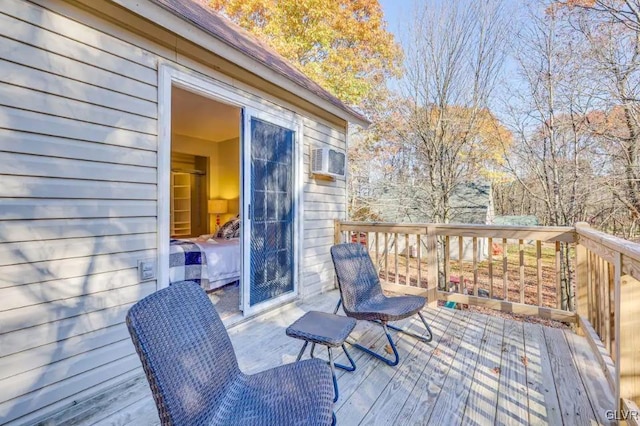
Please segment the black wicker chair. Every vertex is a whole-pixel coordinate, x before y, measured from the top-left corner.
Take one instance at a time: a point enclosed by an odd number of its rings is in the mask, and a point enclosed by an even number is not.
[[[161,290],[139,301],[128,312],[126,321],[134,344],[141,360],[163,425],[327,425],[333,422],[333,387],[331,370],[324,361],[313,359],[282,366],[252,375],[246,375],[241,372],[228,334],[215,309],[203,290],[194,282],[181,282]]]
[[[333,245],[331,252],[341,296],[334,313],[338,311],[341,304],[346,315],[355,319],[372,321],[378,323],[382,326],[394,355],[394,359],[387,358],[357,343],[353,346],[393,366],[397,365],[399,361],[399,355],[395,344],[389,333],[388,328],[410,335],[424,342],[430,342],[433,336],[431,330],[423,316],[420,310],[425,306],[426,298],[418,296],[406,296],[388,297],[383,294],[378,275],[367,251],[363,245],[356,243]],[[426,335],[422,336],[394,326],[387,323],[410,317],[417,313],[426,328]]]

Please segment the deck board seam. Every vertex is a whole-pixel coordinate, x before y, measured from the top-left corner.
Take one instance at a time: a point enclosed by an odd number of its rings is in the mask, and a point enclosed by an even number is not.
[[[460,351],[465,337],[471,337],[467,335],[470,331],[470,322],[467,322],[464,333],[461,340],[460,344],[457,348],[444,380],[443,385],[434,403],[434,407],[438,406],[437,405],[439,400],[443,393],[442,391],[445,387],[449,378],[453,365],[458,357]],[[478,315],[477,317],[484,319],[484,325],[482,335],[483,338],[486,331],[489,320],[488,315]],[[427,420],[427,424],[430,421],[435,411],[435,408],[431,412]],[[477,357],[473,367],[474,374],[477,367]],[[469,395],[468,393],[465,399],[465,403]],[[462,412],[463,416],[464,416],[464,411]],[[473,383],[471,381],[470,385]],[[471,377],[473,378],[473,374]]]
[[[499,376],[498,381],[497,396],[495,403],[494,412],[496,413],[496,417],[493,419],[497,419],[497,416],[500,399],[499,398],[501,386],[500,387],[501,381]],[[504,345],[504,339],[506,327],[506,320],[503,326],[502,332],[502,336],[500,340],[500,347],[502,348]],[[501,376],[502,372],[502,366],[504,358],[504,351],[500,350],[500,360],[499,367],[500,371],[499,373]]]
[[[562,335],[566,342],[568,347],[571,354],[571,360],[577,372],[581,383],[585,391],[590,407],[595,419],[599,419],[600,416],[595,411],[594,403],[591,398],[589,390],[588,385],[583,377],[583,373],[576,363],[575,359],[577,354],[571,342],[567,338],[565,332],[563,332]]]
[[[366,414],[364,415],[362,421],[358,424],[362,424],[371,411],[375,406],[384,393],[387,387],[391,385],[393,381],[400,372],[401,369],[397,369],[389,382],[385,386],[383,390],[370,407]],[[437,344],[431,352],[428,359],[427,359],[411,389],[410,396],[412,392],[416,385],[420,376],[431,360],[433,356],[433,352],[438,346]],[[421,311],[426,312],[436,312],[434,317],[429,319],[434,322],[439,317],[442,312],[442,308],[438,309],[424,310]],[[420,342],[416,340],[416,344],[412,348],[410,352],[406,356],[408,361]],[[396,424],[398,418],[402,412],[402,409],[394,416],[392,424]],[[451,320],[449,320],[443,332],[445,334],[451,324]],[[439,345],[439,339],[438,342]]]
[[[482,344],[478,348],[478,356],[476,360],[473,372],[470,376],[471,380],[469,391],[464,401],[464,409],[462,413],[462,419],[464,420],[468,406],[469,408],[468,402],[471,395],[471,390],[473,386],[474,379],[480,363],[479,360],[482,350],[483,345]],[[489,336],[486,334],[491,331],[489,325],[492,318],[487,316],[484,329],[483,334],[481,338],[481,342],[486,339],[488,340]]]

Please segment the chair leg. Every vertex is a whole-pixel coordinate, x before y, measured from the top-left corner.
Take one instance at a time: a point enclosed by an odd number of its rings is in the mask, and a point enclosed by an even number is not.
[[[389,359],[357,343],[352,344],[354,347],[365,352],[374,357],[382,361],[391,366],[396,366],[399,362],[399,355],[395,344],[388,330],[386,323],[382,322],[381,324],[385,333],[390,346],[394,354],[394,359]]]
[[[301,358],[305,351],[308,344],[308,341],[305,341],[296,359],[296,362],[300,361]]]
[[[350,363],[350,367],[342,364],[335,363],[335,367],[351,372],[356,370],[356,365],[354,361],[347,350],[345,345],[343,344],[342,343],[342,348],[344,352]]]
[[[335,403],[338,399],[339,397],[339,393],[337,380],[335,372],[335,366],[333,358],[332,351],[330,347],[327,347],[328,355],[329,359],[329,363],[331,370],[334,389],[334,398],[333,402]]]
[[[338,301],[338,302],[333,312],[333,314],[337,314],[337,312],[339,309],[341,305],[341,297]]]
[[[390,324],[388,324],[388,327],[394,330],[413,337],[423,342],[427,343],[432,341],[433,335],[431,330],[421,312],[417,312],[422,321],[427,331],[427,337],[409,331]]]

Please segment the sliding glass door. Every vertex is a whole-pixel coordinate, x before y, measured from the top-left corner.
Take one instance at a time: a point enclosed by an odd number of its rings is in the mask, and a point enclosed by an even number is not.
[[[244,252],[243,309],[247,315],[295,296],[297,288],[297,247],[296,240],[297,236],[296,151],[297,128],[294,122],[288,122],[275,117],[267,117],[245,110],[244,125],[245,144],[244,149]]]

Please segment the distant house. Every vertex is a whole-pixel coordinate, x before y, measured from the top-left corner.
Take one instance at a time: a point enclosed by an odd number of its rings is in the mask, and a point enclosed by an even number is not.
[[[495,216],[493,220],[493,224],[497,225],[520,226],[540,226],[539,221],[537,217],[533,215],[506,215],[502,216]]]
[[[491,184],[483,182],[470,182],[457,185],[450,198],[450,215],[449,224],[492,224],[494,219],[494,209]],[[379,199],[378,213],[384,222],[405,223],[430,223],[435,221],[423,201],[429,199],[425,189],[411,187],[411,193],[402,194],[402,190],[382,190]],[[463,238],[463,261],[473,261],[473,242],[471,238]],[[478,260],[484,260],[488,255],[488,245],[486,239],[478,239]],[[458,238],[450,240],[450,257],[453,261],[459,258]]]

